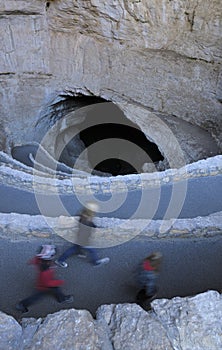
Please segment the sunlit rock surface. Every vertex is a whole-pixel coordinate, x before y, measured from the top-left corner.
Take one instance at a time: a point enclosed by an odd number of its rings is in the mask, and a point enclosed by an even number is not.
[[[1,312],[0,313],[0,347],[1,349],[10,350],[19,349],[20,347],[22,335],[22,329],[21,327],[14,318]]]
[[[151,310],[147,312],[135,304],[102,305],[97,311],[95,320],[87,310],[62,310],[56,313],[48,315],[45,319],[23,318],[21,324],[17,323],[12,317],[1,313],[1,323],[0,348],[6,350],[69,350],[73,349],[106,350],[177,350],[220,350],[222,346],[222,295],[215,291],[209,291],[195,296],[182,298],[176,297],[171,300],[161,299],[153,301]]]
[[[155,313],[160,322],[165,325],[165,329],[171,340],[174,349],[180,348],[188,350],[189,349],[201,350],[208,349],[220,349],[222,346],[222,324],[221,320],[222,314],[222,299],[220,294],[215,291],[209,291],[208,293],[204,293],[190,298],[174,298],[170,301],[166,300],[162,300],[154,301],[152,305]]]
[[[1,145],[9,153],[12,146],[33,140],[39,142],[51,126],[60,118],[74,108],[67,105],[67,101],[80,95],[101,97],[118,105],[128,118],[136,123],[150,140],[155,141],[162,152],[169,152],[171,145],[166,150],[166,144],[162,138],[161,120],[164,124],[166,120],[172,121],[172,117],[177,119],[180,127],[180,120],[199,127],[209,134],[205,143],[216,141],[220,151],[222,130],[221,115],[222,85],[221,74],[222,44],[222,4],[220,0],[206,0],[150,1],[96,0],[75,2],[71,0],[55,1],[12,1],[0,0],[0,16],[1,50],[0,81],[3,88],[0,96],[2,129],[7,141]],[[172,134],[184,145],[186,135],[179,133],[175,127]],[[202,146],[199,154],[192,153],[196,160],[205,155]],[[188,144],[186,148],[188,155],[192,140],[187,132]],[[193,149],[198,150],[199,142],[195,140]],[[152,122],[157,117],[155,126]]]

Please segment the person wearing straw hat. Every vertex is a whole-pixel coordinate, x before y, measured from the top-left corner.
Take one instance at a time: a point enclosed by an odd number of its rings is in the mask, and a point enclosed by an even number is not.
[[[68,266],[66,260],[73,255],[77,255],[80,257],[88,257],[89,261],[93,266],[97,266],[102,265],[108,263],[110,259],[107,257],[99,259],[96,250],[90,246],[90,238],[94,229],[97,228],[93,221],[95,214],[99,208],[97,204],[93,202],[88,202],[85,207],[80,214],[79,219],[79,225],[77,237],[77,243],[74,244],[63,253],[55,262],[59,266],[65,268]]]

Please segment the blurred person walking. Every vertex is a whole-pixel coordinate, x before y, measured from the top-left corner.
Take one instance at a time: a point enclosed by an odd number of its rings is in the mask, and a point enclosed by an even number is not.
[[[37,269],[37,277],[35,289],[34,293],[28,297],[22,300],[16,305],[16,309],[24,313],[29,311],[27,307],[36,302],[44,296],[50,294],[54,296],[59,303],[63,303],[65,302],[70,303],[73,301],[73,297],[70,295],[65,295],[59,287],[64,284],[64,281],[59,279],[55,279],[54,274],[55,266],[52,259],[56,252],[55,245],[42,245],[38,254],[32,259],[27,263],[34,265]]]
[[[150,301],[154,299],[157,294],[158,290],[158,282],[159,274],[162,262],[162,253],[160,252],[154,252],[150,254],[150,255],[143,259],[143,260],[139,267],[137,275],[137,284],[139,288],[139,290],[136,296],[136,303],[142,307],[149,307],[149,305]]]
[[[99,208],[97,204],[89,201],[81,212],[79,216],[79,224],[77,236],[77,243],[74,244],[63,253],[55,262],[59,266],[65,268],[68,266],[66,260],[73,255],[77,255],[80,257],[87,257],[89,261],[93,266],[97,266],[108,263],[110,259],[107,257],[99,259],[95,248],[90,246],[90,239],[93,232],[97,226],[94,224],[93,219],[95,215]]]

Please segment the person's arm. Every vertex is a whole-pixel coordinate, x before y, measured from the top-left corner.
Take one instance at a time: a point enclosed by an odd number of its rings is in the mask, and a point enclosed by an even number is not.
[[[33,259],[28,260],[27,264],[32,265],[39,265],[39,258],[36,256],[32,258]]]

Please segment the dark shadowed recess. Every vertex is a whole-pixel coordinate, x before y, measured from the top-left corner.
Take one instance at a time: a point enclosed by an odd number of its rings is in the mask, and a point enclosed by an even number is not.
[[[79,98],[79,107],[83,106],[84,104],[90,106],[85,115],[85,120],[78,125],[80,131],[77,138],[83,143],[88,152],[88,161],[92,166],[93,170],[97,170],[105,173],[109,173],[115,176],[118,175],[123,175],[141,172],[144,162],[156,163],[164,159],[156,144],[148,140],[145,135],[138,126],[128,119],[125,116],[118,106],[111,102],[108,102],[103,99],[88,97]],[[137,146],[130,156],[132,163],[124,159],[126,150],[120,149],[118,151],[118,155],[117,157],[114,151],[112,156],[106,159],[102,159],[102,161],[98,161],[98,153],[88,147],[104,139],[120,139],[128,141]],[[75,147],[76,143],[71,140],[67,146],[70,153],[71,144]],[[144,159],[144,151],[147,155],[147,159]],[[65,161],[63,158],[63,153],[59,159]],[[139,148],[141,151],[137,152]],[[76,100],[76,105],[78,104]]]

